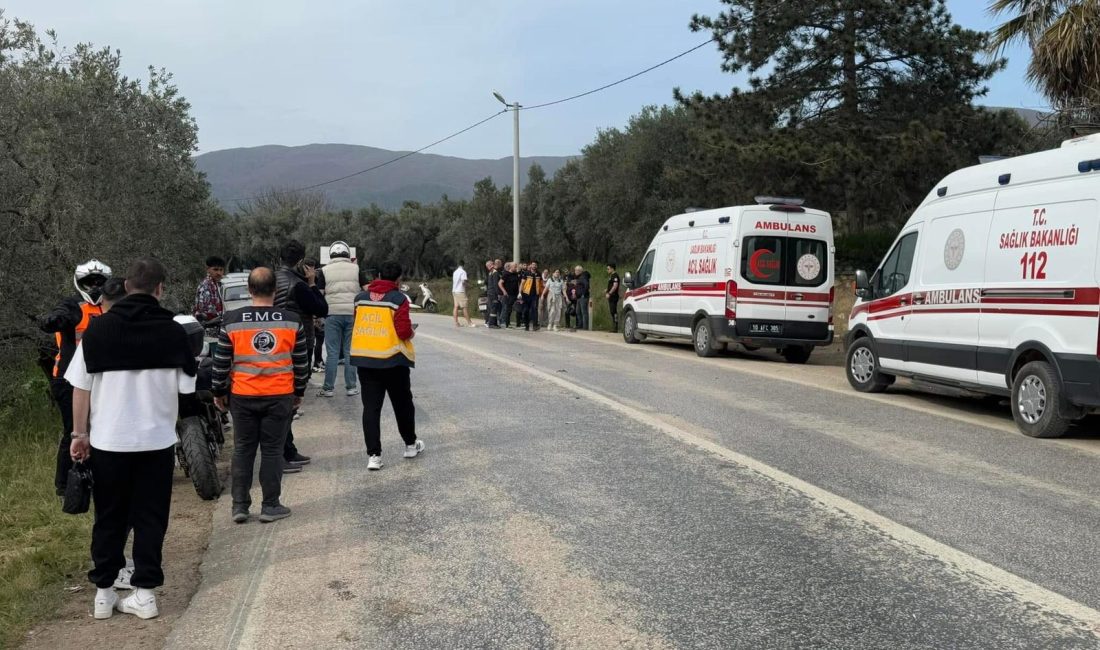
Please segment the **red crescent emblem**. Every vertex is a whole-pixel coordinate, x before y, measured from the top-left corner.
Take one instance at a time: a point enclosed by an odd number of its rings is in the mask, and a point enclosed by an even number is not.
[[[765,255],[773,255],[772,251],[765,249],[758,249],[750,258],[749,263],[750,271],[755,277],[769,279],[774,276],[774,271],[767,271],[760,268],[760,258]]]

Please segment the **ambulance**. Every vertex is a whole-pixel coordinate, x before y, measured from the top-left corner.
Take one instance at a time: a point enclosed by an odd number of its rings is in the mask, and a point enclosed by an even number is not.
[[[635,274],[625,276],[628,291],[623,306],[624,339],[633,345],[651,338],[690,340],[698,356],[715,356],[720,350],[736,343],[749,350],[773,347],[792,363],[806,363],[814,347],[831,344],[833,338],[832,312],[835,252],[830,214],[803,207],[801,199],[758,197],[756,205],[694,211],[669,218],[656,234]]]
[[[1098,265],[1098,230],[1100,226],[1100,134],[1064,142],[1061,148],[987,163],[957,171],[942,180],[916,210],[873,275],[856,272],[857,301],[852,310],[847,340],[846,373],[851,386],[861,392],[881,392],[900,376],[1009,398],[1013,416],[1022,433],[1035,437],[1056,437],[1100,405],[1100,269]]]

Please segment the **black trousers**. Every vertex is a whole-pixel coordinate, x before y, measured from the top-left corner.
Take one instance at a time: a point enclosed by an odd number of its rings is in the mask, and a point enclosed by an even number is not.
[[[538,310],[539,302],[539,295],[527,295],[523,297],[523,321],[525,328],[539,330],[539,314]]]
[[[68,382],[60,378],[53,378],[50,385],[51,395],[61,415],[63,431],[57,449],[55,473],[55,488],[63,492],[67,483],[68,473],[72,466],[72,461],[70,453],[71,443],[71,435],[73,428],[73,388]]]
[[[613,328],[616,332],[618,329],[618,305],[620,297],[617,293],[608,297],[608,305],[613,324]]]
[[[258,448],[261,454],[259,481],[262,493],[262,506],[269,507],[278,505],[281,492],[281,483],[285,437],[290,426],[293,409],[292,397],[246,397],[234,396],[229,405],[234,423],[234,449],[232,459],[232,487],[233,511],[251,508],[251,491],[255,458]]]
[[[363,432],[368,455],[382,455],[380,424],[381,412],[385,397],[388,393],[397,422],[399,432],[406,446],[414,444],[417,439],[415,431],[415,409],[411,387],[410,368],[405,366],[377,369],[361,367],[357,368],[363,406]]]
[[[509,327],[512,312],[515,305],[515,297],[505,294],[500,297],[500,302],[501,308],[498,323],[501,327]]]
[[[87,576],[99,588],[110,588],[125,564],[124,550],[129,529],[133,529],[133,550],[134,572],[131,582],[134,587],[151,589],[163,585],[162,548],[169,520],[174,464],[174,446],[159,450],[135,452],[113,452],[92,448],[90,462],[94,481],[93,496],[95,511],[91,549],[94,566]]]
[[[313,355],[314,359],[312,365],[318,366],[324,362],[326,356],[325,341],[325,333],[323,329],[319,331],[315,330],[315,345],[313,349]]]

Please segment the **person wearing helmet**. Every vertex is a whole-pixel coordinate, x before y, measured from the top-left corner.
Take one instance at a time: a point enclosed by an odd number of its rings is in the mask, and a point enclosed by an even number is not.
[[[65,380],[64,376],[78,344],[92,319],[103,314],[103,287],[111,275],[111,268],[98,260],[92,259],[76,267],[73,277],[73,283],[79,295],[65,298],[40,321],[40,329],[53,335],[58,350],[55,357],[50,384],[52,396],[61,414],[63,430],[58,449],[55,473],[55,488],[58,495],[63,495],[72,461],[69,452],[73,427],[72,410],[72,386]]]
[[[329,247],[330,263],[319,271],[329,309],[325,322],[326,360],[323,385],[319,394],[323,397],[333,397],[335,390],[335,382],[340,358],[349,359],[355,308],[355,298],[360,292],[365,279],[357,264],[351,260],[350,248],[344,241],[335,241]],[[359,395],[356,369],[348,362],[344,367],[345,391],[347,396]]]

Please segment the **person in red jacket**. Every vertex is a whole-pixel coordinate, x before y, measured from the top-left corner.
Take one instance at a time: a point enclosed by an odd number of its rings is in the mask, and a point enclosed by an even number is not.
[[[381,265],[379,278],[368,285],[367,290],[357,295],[350,354],[351,363],[357,367],[363,406],[363,431],[368,454],[368,470],[382,469],[380,430],[381,410],[385,397],[389,396],[397,421],[398,429],[405,445],[404,458],[414,458],[425,449],[424,441],[417,439],[415,428],[415,409],[411,388],[410,369],[415,366],[414,329],[409,314],[409,298],[398,289],[402,270],[397,262],[386,262]]]

